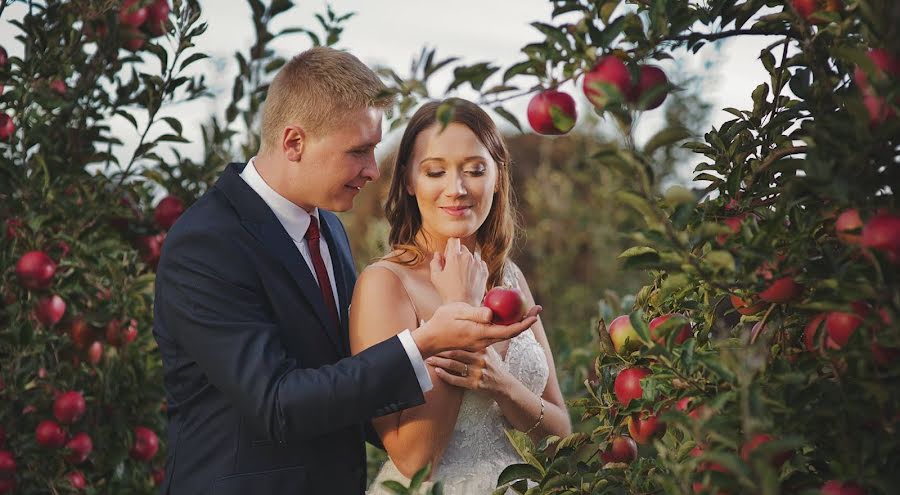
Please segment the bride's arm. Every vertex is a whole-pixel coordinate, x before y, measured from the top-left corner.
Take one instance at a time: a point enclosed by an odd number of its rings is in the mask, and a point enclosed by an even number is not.
[[[447,384],[437,378],[432,367],[428,367],[434,388],[425,394],[426,404],[374,419],[373,424],[392,460],[402,474],[409,478],[428,463],[436,464],[448,442],[455,424],[463,391]],[[363,271],[355,286],[350,312],[350,341],[352,354],[356,354],[369,347],[385,340],[405,329],[415,329],[418,325],[412,304],[398,277],[387,268],[372,266]]]
[[[540,317],[531,328],[536,339],[544,351],[549,369],[548,381],[542,394],[544,402],[543,420],[530,433],[531,438],[536,441],[548,435],[566,436],[572,432],[570,418],[560,389],[552,353]],[[512,380],[512,385],[496,392],[495,399],[503,414],[514,428],[520,431],[527,431],[535,425],[540,417],[540,399],[517,380]],[[533,296],[521,271],[516,270],[520,288],[529,307],[535,304]]]

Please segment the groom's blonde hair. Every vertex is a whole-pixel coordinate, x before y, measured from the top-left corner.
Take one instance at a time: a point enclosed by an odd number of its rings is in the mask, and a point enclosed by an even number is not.
[[[281,68],[269,87],[262,113],[261,126],[261,150],[269,148],[276,149],[279,145],[284,127],[291,124],[298,125],[311,135],[320,135],[342,124],[348,112],[369,107],[384,108],[393,104],[393,98],[384,94],[385,86],[376,74],[356,57],[348,53],[327,47],[314,47],[295,56]]]

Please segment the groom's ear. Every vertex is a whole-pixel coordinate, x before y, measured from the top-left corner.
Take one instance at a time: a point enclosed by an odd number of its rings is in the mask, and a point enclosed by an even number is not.
[[[290,161],[295,162],[300,161],[305,147],[307,135],[303,128],[296,125],[290,125],[284,128],[282,138],[282,149],[286,158]]]

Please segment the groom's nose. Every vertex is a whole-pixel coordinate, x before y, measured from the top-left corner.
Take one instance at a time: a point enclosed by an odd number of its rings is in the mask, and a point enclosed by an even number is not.
[[[365,178],[370,181],[375,181],[380,177],[380,173],[377,161],[373,154],[368,162],[364,167],[361,174]]]

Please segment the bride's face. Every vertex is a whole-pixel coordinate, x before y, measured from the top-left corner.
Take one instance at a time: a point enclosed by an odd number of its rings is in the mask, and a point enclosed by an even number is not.
[[[437,123],[423,131],[417,136],[407,182],[407,192],[416,198],[422,221],[422,228],[428,237],[441,244],[448,238],[457,237],[465,241],[474,241],[474,235],[485,220],[491,209],[498,178],[498,169],[488,150],[466,125],[451,122],[443,131]]]

